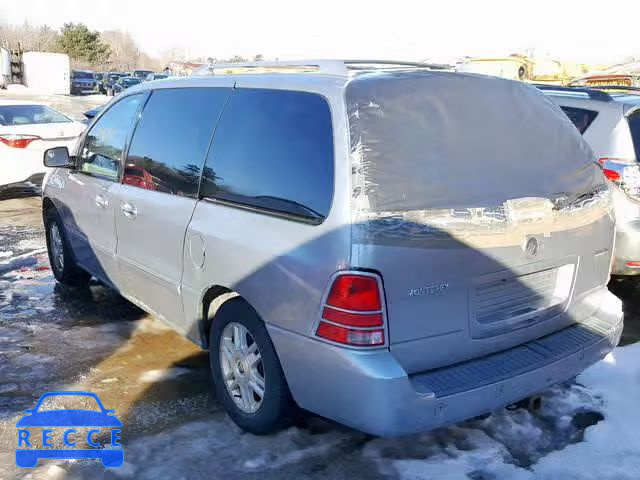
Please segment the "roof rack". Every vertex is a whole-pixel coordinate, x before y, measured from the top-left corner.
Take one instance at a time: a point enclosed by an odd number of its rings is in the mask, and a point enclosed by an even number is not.
[[[267,61],[236,63],[213,63],[205,66],[195,72],[196,75],[214,75],[260,73],[302,73],[311,72],[344,75],[354,72],[358,72],[385,69],[396,69],[417,68],[433,70],[445,70],[451,67],[447,65],[427,63],[390,60],[295,60],[293,61]]]
[[[594,100],[602,101],[607,102],[613,101],[613,99],[608,93],[595,88],[576,87],[568,86],[561,86],[545,84],[531,84],[542,91],[560,92],[573,93],[581,93],[585,94],[590,98]]]

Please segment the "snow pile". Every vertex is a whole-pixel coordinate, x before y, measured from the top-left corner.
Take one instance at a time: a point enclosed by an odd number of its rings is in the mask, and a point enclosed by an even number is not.
[[[542,410],[533,413],[526,410],[505,411],[496,413],[484,420],[474,420],[452,427],[415,436],[397,439],[375,439],[366,446],[363,453],[376,462],[381,473],[406,479],[455,479],[578,480],[603,479],[620,480],[640,478],[640,410],[637,405],[640,398],[640,344],[620,348],[577,378],[577,383],[568,387],[556,387],[544,395]],[[587,425],[595,422],[583,432],[576,424],[590,419]]]
[[[578,378],[579,382],[589,387],[593,395],[602,398],[605,420],[590,428],[585,433],[584,442],[571,445],[561,451],[553,453],[540,460],[534,469],[537,478],[545,479],[582,480],[609,478],[619,480],[640,478],[640,381],[640,343],[617,349]]]

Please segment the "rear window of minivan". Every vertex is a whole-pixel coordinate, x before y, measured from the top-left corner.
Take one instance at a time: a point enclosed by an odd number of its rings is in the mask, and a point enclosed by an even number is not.
[[[589,167],[593,162],[593,154],[561,110],[534,87],[511,81],[490,77],[437,72],[368,75],[356,78],[347,85],[346,93],[352,157],[352,203],[355,216],[365,221],[372,216],[386,216],[426,210],[500,206],[509,199],[532,196],[543,197],[588,186],[593,176]]]
[[[640,161],[640,111],[637,111],[628,117],[628,121],[634,146],[636,161]]]
[[[598,115],[598,112],[591,110],[579,108],[564,106],[560,107],[569,118],[576,127],[581,134],[584,134]]]

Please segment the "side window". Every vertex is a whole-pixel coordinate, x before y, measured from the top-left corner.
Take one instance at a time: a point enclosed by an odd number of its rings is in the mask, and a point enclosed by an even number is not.
[[[597,116],[599,112],[591,110],[572,107],[564,106],[560,107],[569,118],[579,131],[583,135]]]
[[[639,111],[632,114],[628,117],[628,121],[634,146],[636,161],[640,163],[640,111]]]
[[[197,196],[201,170],[214,128],[229,93],[229,88],[183,88],[179,89],[161,89],[154,91],[145,106],[133,136],[124,169],[123,183],[145,189],[191,197]]]
[[[111,107],[97,122],[88,133],[79,156],[79,163],[78,168],[81,172],[105,178],[113,181],[117,181],[120,161],[123,149],[135,115],[144,95],[133,95],[125,98]]]
[[[334,173],[333,135],[330,110],[327,101],[319,95],[310,93],[278,90],[252,89],[240,89],[232,93],[218,126],[204,169],[201,194],[206,197],[210,197],[269,211],[291,215],[318,223],[327,216],[332,202]]]

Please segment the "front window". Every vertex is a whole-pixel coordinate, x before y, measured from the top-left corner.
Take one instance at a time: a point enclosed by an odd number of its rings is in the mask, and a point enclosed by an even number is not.
[[[69,118],[58,112],[44,105],[11,105],[7,106],[0,106],[0,125],[5,126],[28,125],[37,124],[60,123],[67,123],[72,121]]]
[[[114,181],[117,180],[121,156],[131,126],[143,97],[142,95],[132,95],[113,105],[97,122],[88,133],[80,155],[78,168],[80,172]]]

